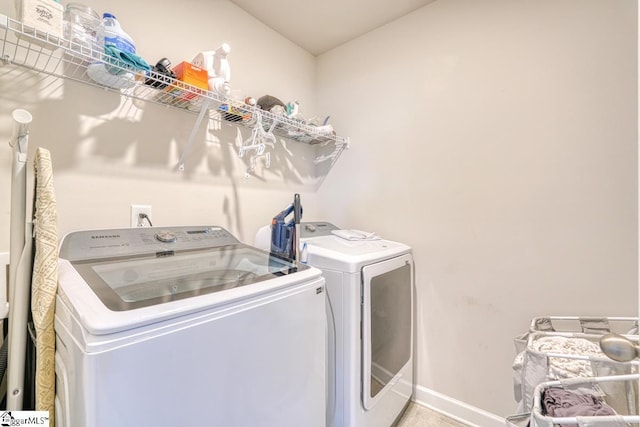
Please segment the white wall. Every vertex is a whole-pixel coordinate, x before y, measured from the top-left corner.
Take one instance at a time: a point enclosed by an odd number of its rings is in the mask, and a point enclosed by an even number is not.
[[[512,338],[527,329],[531,317],[542,315],[633,315],[637,314],[636,103],[636,2],[631,0],[540,0],[440,0],[318,58],[318,108],[330,111],[337,124],[347,127],[353,142],[319,189],[320,204],[338,225],[374,231],[415,247],[418,302],[418,381],[421,386],[502,416],[515,412],[510,368],[515,354]]]
[[[238,159],[236,145],[251,134],[247,128],[238,134],[235,128],[212,121],[200,128],[183,172],[177,172],[176,166],[197,116],[148,103],[132,102],[112,93],[66,80],[56,79],[10,66],[0,66],[0,141],[8,141],[11,130],[10,112],[17,108],[27,108],[34,116],[30,134],[30,154],[40,145],[52,151],[60,235],[76,229],[129,226],[129,205],[150,204],[153,208],[154,225],[214,224],[226,227],[245,242],[253,242],[256,230],[292,201],[294,192],[300,192],[305,211],[310,214],[316,210],[314,190],[318,180],[312,162],[317,150],[303,144],[288,142],[286,151],[280,143],[272,153],[271,168],[266,171],[259,161],[258,177],[244,178],[248,158]],[[315,116],[315,58],[226,0],[203,1],[187,0],[171,7],[158,7],[158,2],[114,0],[108,4],[95,0],[83,1],[98,12],[111,11],[136,42],[139,54],[153,64],[162,57],[168,57],[173,64],[192,59],[199,51],[216,49],[223,42],[229,42],[232,88],[257,98],[268,93],[285,101],[300,100],[302,114]],[[11,152],[6,142],[0,149],[0,198],[8,202]],[[0,252],[8,250],[9,202],[0,205]],[[13,1],[0,3],[0,12],[14,17]]]

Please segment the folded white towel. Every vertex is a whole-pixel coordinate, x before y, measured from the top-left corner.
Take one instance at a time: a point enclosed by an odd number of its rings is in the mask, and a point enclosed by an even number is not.
[[[350,230],[332,230],[333,234],[344,239],[352,241],[361,240],[380,240],[381,238],[373,232],[368,232],[352,229]]]

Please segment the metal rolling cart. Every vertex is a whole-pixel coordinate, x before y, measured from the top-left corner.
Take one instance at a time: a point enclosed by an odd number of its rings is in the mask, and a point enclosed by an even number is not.
[[[619,395],[622,386],[627,387],[630,379],[622,380],[626,375],[638,375],[639,360],[611,360],[600,348],[600,340],[609,334],[624,338],[638,345],[638,319],[631,317],[587,317],[565,316],[545,316],[532,319],[529,330],[514,339],[517,353],[513,366],[514,382],[514,396],[518,404],[517,414],[506,418],[507,427],[526,426],[532,421],[541,385],[555,386],[554,382],[573,381],[591,382],[595,378],[612,377],[621,380],[616,383],[607,381],[609,390],[617,387]],[[630,410],[628,404],[617,401],[615,410],[626,415],[638,415],[635,407]],[[548,424],[538,424],[542,427]],[[542,416],[539,408],[538,415]],[[633,396],[638,396],[634,391]]]

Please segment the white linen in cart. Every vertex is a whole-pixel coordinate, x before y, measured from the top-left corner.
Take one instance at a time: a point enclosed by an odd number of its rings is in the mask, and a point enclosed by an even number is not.
[[[583,338],[574,337],[552,336],[546,336],[535,339],[531,344],[531,348],[536,351],[547,354],[554,354],[575,355],[604,357],[604,354],[596,343]],[[593,372],[591,364],[589,360],[576,359],[556,357],[549,357],[549,379],[557,379],[577,377],[588,377],[593,376]],[[514,363],[514,368],[518,368],[522,366],[523,362],[523,351],[516,356]]]

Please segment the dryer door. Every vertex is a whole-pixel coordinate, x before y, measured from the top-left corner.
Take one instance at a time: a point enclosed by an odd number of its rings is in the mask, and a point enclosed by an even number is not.
[[[412,362],[413,312],[413,262],[411,254],[407,254],[364,267],[362,277],[362,395],[364,408],[369,410],[400,380],[405,372],[411,372],[410,366]],[[412,378],[404,378],[404,382],[412,383]]]

